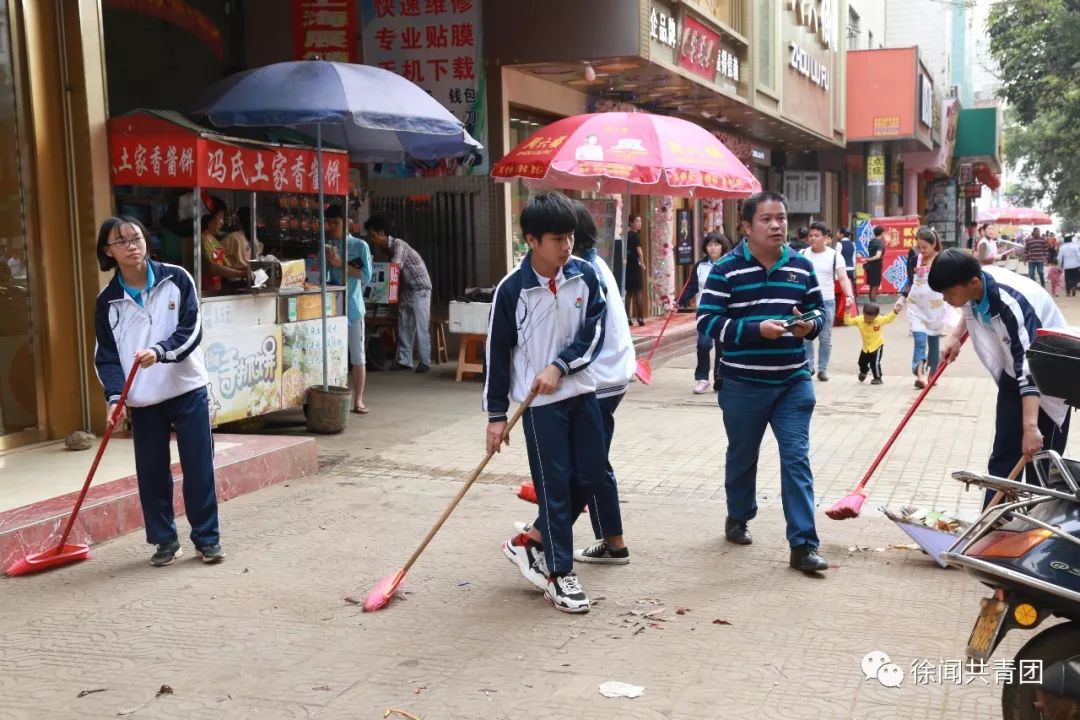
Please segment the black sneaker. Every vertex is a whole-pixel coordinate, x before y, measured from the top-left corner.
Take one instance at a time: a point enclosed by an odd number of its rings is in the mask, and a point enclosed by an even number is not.
[[[790,559],[790,564],[793,568],[805,573],[811,573],[823,571],[828,569],[828,564],[824,557],[819,554],[817,549],[809,545],[803,545],[791,550]]]
[[[752,544],[752,535],[746,522],[741,522],[728,517],[725,522],[725,537],[730,542],[741,545],[748,545]]]
[[[152,557],[150,562],[153,567],[161,567],[170,565],[178,558],[182,556],[182,549],[179,541],[173,541],[169,543],[159,544],[156,551]]]
[[[420,374],[422,374],[430,372],[430,367],[426,364],[421,364],[417,366],[414,372]]]
[[[624,565],[630,562],[628,547],[614,548],[603,539],[582,550],[575,550],[574,557],[576,562],[603,564]]]
[[[217,563],[223,560],[225,555],[220,545],[216,543],[214,544],[205,546],[196,549],[196,556],[202,559],[204,563],[211,564]]]
[[[412,367],[399,363],[397,363],[391,367],[389,371],[396,372],[409,371],[414,369]]]
[[[859,372],[861,373],[858,373],[858,378],[859,382],[864,382],[867,376],[867,373],[863,372]]]
[[[547,585],[546,561],[544,557],[543,547],[530,539],[523,533],[504,542],[501,549],[508,559],[517,566],[523,577],[540,591],[546,591]]]
[[[570,613],[584,613],[589,611],[590,607],[588,598],[581,586],[575,573],[570,572],[560,576],[551,576],[546,587],[545,596],[559,611]]]
[[[871,380],[871,385],[882,385],[884,381],[880,378],[875,378]]]

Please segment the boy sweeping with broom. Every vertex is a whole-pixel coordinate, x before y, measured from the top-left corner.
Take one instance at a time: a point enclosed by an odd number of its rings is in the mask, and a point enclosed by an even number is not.
[[[596,486],[606,479],[604,433],[594,377],[589,367],[603,348],[606,304],[603,289],[594,269],[585,261],[571,258],[576,218],[574,205],[560,193],[543,193],[532,198],[521,213],[521,228],[530,250],[523,262],[500,282],[495,292],[488,333],[484,408],[490,417],[485,439],[488,453],[499,451],[506,427],[510,396],[519,403],[534,389],[539,394],[523,417],[527,451],[539,507],[537,526],[542,538],[542,545],[522,533],[505,542],[503,551],[559,611],[574,613],[588,612],[590,603],[573,570],[573,524]]]

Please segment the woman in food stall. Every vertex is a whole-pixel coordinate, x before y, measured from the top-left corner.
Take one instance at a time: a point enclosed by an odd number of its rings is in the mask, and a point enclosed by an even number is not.
[[[252,258],[251,247],[252,228],[251,221],[251,208],[243,207],[237,210],[237,217],[239,228],[228,234],[222,243],[225,252],[225,256],[223,264],[230,268],[248,270],[252,259],[256,259],[262,255],[263,246],[262,242],[257,242],[255,258]]]
[[[202,225],[203,229],[201,239],[202,263],[202,283],[204,291],[221,291],[222,279],[241,280],[248,278],[247,267],[241,268],[229,267],[226,263],[226,250],[217,238],[225,219],[225,204],[216,198],[211,204],[210,211],[202,217]]]

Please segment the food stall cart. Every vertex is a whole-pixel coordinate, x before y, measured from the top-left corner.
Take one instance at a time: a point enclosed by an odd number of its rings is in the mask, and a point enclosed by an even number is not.
[[[324,373],[330,385],[347,386],[347,328],[345,287],[329,286],[325,306],[321,301],[318,235],[322,212],[317,199],[317,154],[311,147],[236,139],[194,124],[177,113],[142,110],[109,119],[111,177],[119,214],[139,216],[150,232],[151,256],[185,267],[193,275],[201,297],[204,353],[209,376],[210,414],[214,426],[304,405],[307,388],[324,383]],[[247,206],[251,216],[251,272],[262,282],[223,283],[220,290],[203,289],[201,253],[201,216],[211,195],[224,199],[231,210]],[[346,152],[323,148],[323,181],[327,202],[345,202],[348,188],[348,158]],[[327,313],[326,364],[324,368],[322,312]],[[263,257],[258,259],[258,244],[263,244]]]

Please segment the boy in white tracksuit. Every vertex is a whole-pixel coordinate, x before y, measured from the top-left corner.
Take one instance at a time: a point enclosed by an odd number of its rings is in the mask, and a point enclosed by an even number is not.
[[[488,335],[484,408],[489,417],[486,439],[488,453],[498,451],[505,438],[510,397],[520,403],[532,390],[538,394],[522,419],[530,466],[539,506],[538,528],[543,538],[542,548],[523,532],[505,543],[503,549],[530,581],[543,588],[547,599],[563,612],[588,612],[589,601],[573,570],[572,525],[597,487],[606,482],[603,423],[596,395],[597,383],[591,367],[604,345],[605,291],[595,270],[586,262],[570,257],[577,220],[573,204],[560,193],[543,193],[532,198],[522,212],[521,227],[531,250],[523,262],[501,281],[495,291]],[[547,571],[546,582],[537,577],[537,556],[542,550]]]
[[[201,347],[202,332],[198,294],[191,276],[181,267],[149,260],[145,229],[137,219],[112,217],[105,221],[99,231],[97,254],[101,271],[116,270],[113,278],[97,297],[95,317],[96,334],[95,365],[110,409],[118,401],[128,373],[135,362],[141,366],[125,401],[131,418],[139,494],[148,542],[158,547],[150,562],[155,566],[169,565],[182,554],[174,521],[173,484],[170,455],[170,434],[175,431],[183,475],[183,499],[197,556],[209,564],[225,558],[219,543],[219,528],[207,387],[208,379]]]

